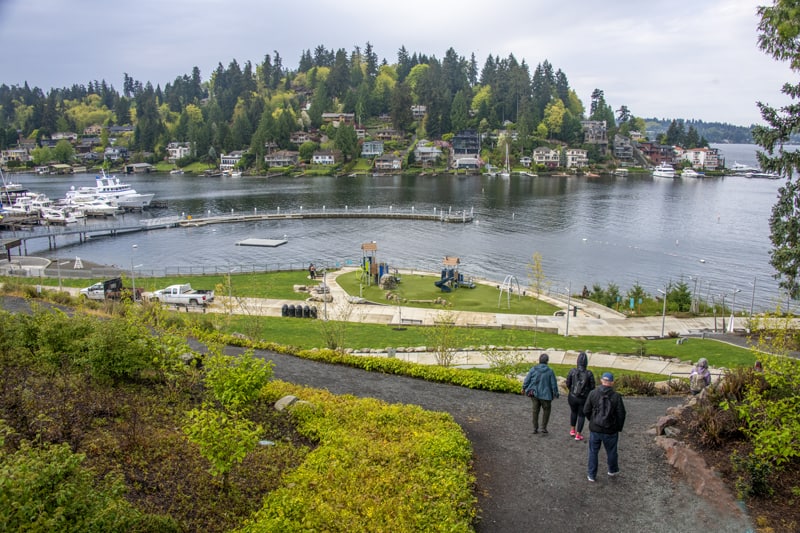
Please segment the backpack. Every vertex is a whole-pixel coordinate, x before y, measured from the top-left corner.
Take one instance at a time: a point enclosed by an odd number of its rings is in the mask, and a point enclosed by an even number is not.
[[[586,390],[589,383],[588,374],[588,370],[578,370],[573,376],[572,382],[571,393],[574,397],[582,398],[586,396]]]
[[[609,395],[607,394],[597,393],[597,402],[593,409],[591,423],[601,428],[608,429],[612,429],[615,427],[614,418],[614,413]]]
[[[698,392],[705,388],[706,382],[703,375],[697,371],[693,371],[690,377],[690,390]]]

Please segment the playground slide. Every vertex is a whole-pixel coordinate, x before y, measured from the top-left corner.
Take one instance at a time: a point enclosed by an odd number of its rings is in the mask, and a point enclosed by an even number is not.
[[[439,287],[442,291],[443,292],[451,292],[452,288],[448,285],[447,284],[453,281],[454,277],[450,275],[450,277],[445,278],[438,281],[434,282],[435,286]]]

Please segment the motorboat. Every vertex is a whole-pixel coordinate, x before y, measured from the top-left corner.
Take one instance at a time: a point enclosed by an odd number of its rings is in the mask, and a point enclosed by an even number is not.
[[[118,206],[112,205],[105,201],[97,199],[79,204],[75,204],[75,208],[83,212],[86,217],[102,217],[115,216],[123,210]]]
[[[42,209],[41,214],[42,218],[47,224],[56,225],[65,225],[77,222],[77,219],[74,214],[64,209],[54,208],[53,207]]]
[[[652,173],[653,177],[669,178],[673,178],[676,176],[674,168],[669,164],[662,162],[658,166],[654,168]]]
[[[630,171],[626,168],[616,168],[612,173],[613,175],[621,177],[627,177],[629,172]]]
[[[183,169],[177,168],[176,169],[172,169],[170,172],[171,175],[180,175],[184,174],[184,173]]]
[[[772,179],[780,179],[780,175],[773,173],[761,172],[756,171],[752,172],[747,172],[743,174],[747,178]]]
[[[238,170],[232,170],[230,174],[230,177],[235,178],[241,177],[242,175],[242,171]]]
[[[735,161],[733,165],[731,166],[729,170],[734,173],[741,174],[756,172],[759,172],[759,169],[745,164],[740,163]]]
[[[681,171],[681,177],[686,178],[700,178],[704,176],[705,175],[696,171],[692,168],[686,168]]]
[[[149,206],[154,196],[152,193],[141,194],[134,190],[130,184],[122,183],[114,176],[107,176],[103,170],[102,176],[96,176],[96,186],[71,187],[66,196],[67,203],[79,205],[91,200],[100,200],[123,209],[132,210],[138,210]]]

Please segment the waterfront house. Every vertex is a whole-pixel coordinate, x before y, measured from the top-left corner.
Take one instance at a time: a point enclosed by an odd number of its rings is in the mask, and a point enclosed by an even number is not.
[[[532,160],[538,165],[541,165],[549,169],[552,169],[558,167],[560,162],[560,155],[559,151],[546,147],[537,147],[533,152]]]
[[[375,158],[374,165],[375,170],[400,170],[402,166],[402,162],[400,158],[396,156],[388,154],[386,154]]]
[[[608,147],[607,128],[606,121],[583,120],[581,124],[584,136],[584,144],[595,145],[601,155],[605,155]]]
[[[287,167],[297,165],[299,158],[299,152],[296,151],[280,150],[264,156],[264,162],[269,167]]]
[[[684,149],[677,147],[675,148],[676,158],[682,161],[688,161],[694,169],[715,170],[719,169],[719,153],[717,149],[713,148],[700,148]]]
[[[334,165],[342,159],[341,152],[336,150],[321,150],[319,151],[315,151],[312,157],[312,164],[323,165]]]
[[[533,161],[531,157],[527,156],[524,156],[520,158],[520,164],[524,167],[529,169]]]
[[[422,119],[425,115],[427,111],[426,105],[412,105],[411,109],[414,120],[418,120]]]
[[[364,141],[362,145],[361,157],[366,158],[370,158],[379,156],[383,154],[384,150],[384,142],[379,140],[377,141]]]
[[[414,152],[415,160],[423,164],[423,165],[429,162],[435,162],[442,156],[442,150],[438,148],[429,141],[427,140],[420,140],[414,148]]]
[[[191,154],[191,146],[189,142],[170,142],[167,147],[168,159],[167,157],[167,161],[174,164],[178,160],[186,157]]]
[[[355,125],[355,115],[352,113],[323,113],[322,118],[324,123],[330,123],[337,127],[341,124]]]
[[[300,130],[291,133],[290,138],[290,142],[298,146],[302,144],[311,140],[309,132],[304,131]]]
[[[219,169],[222,171],[229,171],[234,169],[238,164],[241,160],[244,154],[244,151],[234,151],[228,154],[222,154],[220,157],[220,164]]]
[[[588,166],[588,150],[572,148],[568,148],[565,150],[566,162],[566,168],[584,168]]]
[[[633,147],[630,139],[622,135],[617,134],[614,136],[613,153],[615,158],[621,162],[632,163],[634,156]]]
[[[664,163],[671,165],[673,165],[675,161],[675,154],[673,146],[666,145],[662,145],[652,142],[642,142],[638,144],[638,148],[642,153],[652,164],[657,165]]]
[[[110,161],[127,160],[128,156],[128,150],[126,147],[116,146],[110,146],[105,149],[104,154],[104,158]]]

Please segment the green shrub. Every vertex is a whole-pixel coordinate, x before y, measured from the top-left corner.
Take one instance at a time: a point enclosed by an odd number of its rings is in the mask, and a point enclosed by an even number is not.
[[[298,430],[319,444],[300,467],[287,474],[283,486],[267,495],[263,507],[240,531],[248,532],[321,531],[434,531],[469,532],[476,514],[475,498],[471,491],[475,481],[470,466],[472,456],[470,443],[449,414],[428,412],[417,406],[395,404],[389,405],[374,399],[360,399],[349,396],[334,396],[325,391],[314,390],[276,381],[265,387],[265,395],[274,399],[290,393],[310,403],[292,409]]]

